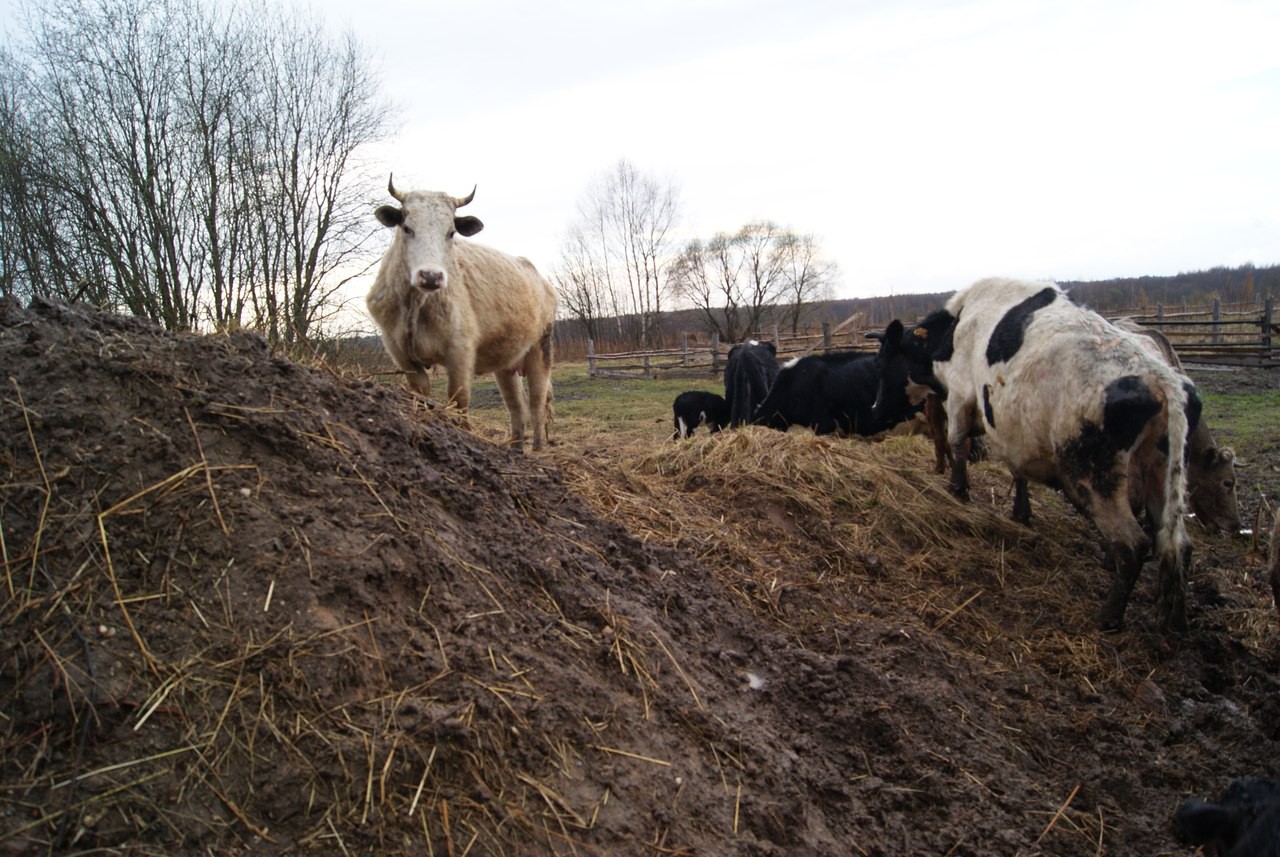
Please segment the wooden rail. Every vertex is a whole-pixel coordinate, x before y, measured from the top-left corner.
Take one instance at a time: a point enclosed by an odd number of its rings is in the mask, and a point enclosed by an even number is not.
[[[1273,298],[1267,297],[1260,309],[1257,305],[1240,310],[1224,310],[1220,301],[1216,300],[1207,309],[1167,312],[1163,305],[1157,305],[1154,312],[1136,313],[1107,313],[1108,318],[1128,317],[1139,324],[1160,330],[1169,340],[1183,362],[1275,368],[1280,366],[1280,348],[1275,346],[1280,334],[1280,325],[1275,318]]]
[[[680,348],[596,354],[592,339],[587,341],[588,373],[590,377],[655,379],[662,377],[717,377],[723,372],[729,349],[720,343],[718,335],[713,334],[710,345],[697,346],[689,344],[689,336],[684,334]],[[805,335],[781,334],[775,324],[767,335],[755,335],[754,340],[774,342],[780,362],[818,350],[859,350],[874,351],[877,347],[875,342],[865,339],[865,329],[851,318],[834,329],[825,322],[821,333]]]

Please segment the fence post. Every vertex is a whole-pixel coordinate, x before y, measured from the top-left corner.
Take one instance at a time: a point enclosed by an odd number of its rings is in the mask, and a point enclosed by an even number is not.
[[[589,377],[595,377],[596,372],[595,361],[594,343],[592,339],[588,338],[586,343],[588,363],[588,371]]]
[[[711,344],[711,367],[713,375],[720,371],[719,362],[719,354],[720,340],[718,332],[713,332]]]
[[[829,322],[823,321],[822,328],[823,350],[828,352],[831,348],[831,327]]]
[[[650,355],[646,352],[643,357],[643,378],[648,379],[651,377],[650,372]]]
[[[1213,332],[1212,341],[1215,345],[1219,344],[1221,340],[1220,326],[1221,318],[1221,302],[1219,297],[1214,297],[1212,304]]]
[[[1161,303],[1157,303],[1156,322],[1157,329],[1163,333],[1164,331],[1163,325],[1164,315],[1164,305]]]
[[[682,368],[687,368],[689,364],[689,358],[688,333],[682,333],[682,357],[681,362]]]
[[[1272,360],[1272,338],[1271,334],[1273,327],[1273,313],[1274,307],[1273,298],[1269,295],[1265,298],[1262,328],[1262,338],[1263,358],[1267,361]]]
[[[778,326],[775,322],[772,326],[772,339],[776,350],[781,350],[781,346]]]

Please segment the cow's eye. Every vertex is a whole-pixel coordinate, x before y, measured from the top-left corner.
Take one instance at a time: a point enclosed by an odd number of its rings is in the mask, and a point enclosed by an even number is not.
[[[413,237],[415,233],[413,229],[406,224],[402,225],[402,229],[406,237]]]
[[[447,240],[454,238],[456,234],[456,230],[451,229],[447,232],[446,239]]]

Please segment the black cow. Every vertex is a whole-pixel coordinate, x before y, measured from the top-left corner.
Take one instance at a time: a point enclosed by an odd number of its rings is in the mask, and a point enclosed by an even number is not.
[[[772,343],[751,340],[733,346],[729,352],[724,375],[726,400],[729,414],[729,425],[734,428],[750,423],[757,406],[764,400],[779,370],[776,355],[776,346]]]
[[[1186,839],[1195,844],[1212,844],[1221,857],[1280,857],[1280,780],[1257,778],[1239,778],[1228,784],[1219,802],[1207,802],[1192,798],[1182,802],[1175,813],[1175,825]]]
[[[729,423],[728,406],[724,398],[715,393],[702,391],[686,391],[678,395],[673,402],[673,418],[675,431],[672,439],[686,438],[692,435],[698,426],[707,425],[711,433],[717,433]]]
[[[879,419],[872,413],[880,384],[880,371],[874,354],[847,351],[810,355],[788,362],[780,371],[766,398],[757,409],[753,422],[783,431],[794,425],[806,426],[818,434],[839,433],[845,435],[870,436],[893,427],[921,410],[921,404],[912,404],[908,399],[905,368],[897,382],[884,385],[886,390],[900,398],[884,409],[885,419]]]

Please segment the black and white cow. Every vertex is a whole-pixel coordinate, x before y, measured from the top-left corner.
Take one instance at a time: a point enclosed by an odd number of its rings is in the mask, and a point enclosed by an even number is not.
[[[832,434],[871,436],[892,427],[921,409],[907,400],[905,370],[899,382],[885,385],[886,389],[901,391],[901,399],[883,413],[894,415],[892,421],[877,419],[873,414],[880,378],[875,355],[867,352],[844,351],[809,355],[792,360],[782,366],[767,396],[756,410],[752,422],[783,431],[794,425],[809,427],[817,434]]]
[[[1199,418],[1200,402],[1191,383],[1144,347],[1135,335],[1116,328],[1095,313],[1072,303],[1054,283],[988,279],[964,289],[891,346],[887,330],[880,361],[904,361],[911,381],[936,388],[945,398],[949,441],[955,454],[950,490],[966,500],[969,488],[964,444],[972,436],[983,435],[988,456],[1005,462],[1015,478],[1014,519],[1024,522],[1030,519],[1027,479],[1059,488],[1100,530],[1116,576],[1099,618],[1103,629],[1120,628],[1131,590],[1153,543],[1134,512],[1143,510],[1154,533],[1160,572],[1160,600],[1166,628],[1184,630],[1186,579],[1192,551],[1183,520],[1186,503],[1185,453],[1188,434]]]
[[[711,433],[716,433],[728,424],[728,407],[724,398],[716,393],[701,391],[686,391],[678,395],[673,402],[674,439],[686,438],[692,435],[700,425],[707,425]]]
[[[776,354],[776,347],[773,343],[751,340],[735,345],[730,349],[724,374],[726,400],[729,412],[729,426],[735,428],[749,423],[757,407],[765,398],[779,370]]]
[[[1280,780],[1260,778],[1239,778],[1229,784],[1217,803],[1192,798],[1182,801],[1175,814],[1174,821],[1183,836],[1193,844],[1213,844],[1216,853],[1225,857],[1280,857]]]

